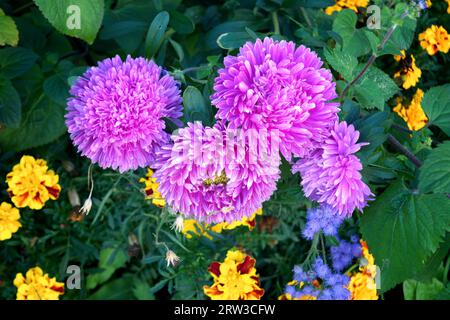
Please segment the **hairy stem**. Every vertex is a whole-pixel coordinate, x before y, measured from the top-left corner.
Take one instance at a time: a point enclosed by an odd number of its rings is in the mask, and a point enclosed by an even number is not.
[[[395,137],[390,134],[388,134],[387,139],[388,142],[397,150],[406,156],[417,168],[421,167],[422,163],[416,156],[399,142]]]

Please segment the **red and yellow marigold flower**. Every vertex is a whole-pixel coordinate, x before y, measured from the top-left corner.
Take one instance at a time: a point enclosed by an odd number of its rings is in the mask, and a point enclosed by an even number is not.
[[[52,170],[48,170],[47,161],[40,159],[36,159],[31,156],[23,156],[18,164],[14,166],[11,172],[7,174],[6,179],[8,186],[8,192],[14,205],[19,208],[29,207],[29,208],[37,210],[42,209],[45,204],[49,199],[56,200],[59,196],[62,187],[58,184],[59,178],[57,174]]]
[[[405,50],[401,50],[401,55],[394,56],[395,61],[401,62],[401,70],[395,73],[394,78],[400,79],[402,81],[402,85],[404,89],[408,89],[415,86],[419,80],[422,74],[421,69],[416,66],[414,55],[406,55]]]
[[[156,178],[153,177],[154,172],[150,169],[149,168],[145,177],[140,179],[139,181],[145,184],[144,190],[146,195],[146,199],[147,199],[151,200],[154,205],[158,207],[163,208],[165,205],[165,201],[158,189],[159,185],[156,181]]]
[[[218,262],[214,262],[209,266],[208,270],[213,278],[214,282],[212,286],[204,286],[204,293],[213,300],[260,300],[264,293],[264,289],[260,287],[259,275],[256,274],[255,264],[256,260],[240,250],[229,250],[225,259],[222,263]]]
[[[201,224],[194,219],[185,219],[183,223],[183,228],[181,232],[189,239],[192,238],[192,234],[199,236],[204,236],[212,240],[212,237],[208,234],[207,230],[217,233],[220,233],[224,230],[232,230],[239,227],[243,226],[247,227],[250,231],[253,230],[256,224],[256,215],[262,215],[262,209],[258,209],[249,217],[243,217],[242,220],[235,221],[231,223],[224,222],[213,225],[209,225]]]
[[[419,35],[419,39],[421,47],[427,51],[429,55],[433,55],[440,51],[444,53],[448,53],[450,46],[450,37],[446,30],[441,26],[433,25],[427,29]]]
[[[18,229],[22,226],[20,222],[20,214],[18,209],[13,207],[8,203],[4,202],[0,204],[0,241],[7,240],[11,238],[14,233],[18,231]]]
[[[350,9],[356,12],[358,12],[358,8],[364,8],[368,6],[369,1],[367,0],[336,0],[336,4],[332,6],[330,6],[325,9],[325,14],[330,15],[336,12],[340,11],[344,9]]]
[[[361,263],[358,272],[352,274],[350,280],[349,284],[348,289],[351,293],[351,300],[378,300],[378,297],[375,279],[377,270],[376,269],[375,261],[373,255],[369,253],[367,245],[365,241],[361,240],[362,254]]]
[[[425,113],[422,108],[421,104],[422,98],[423,100],[424,93],[421,89],[417,89],[417,90],[409,106],[402,103],[401,99],[397,99],[397,104],[393,111],[397,113],[407,124],[410,130],[416,131],[421,129],[428,123],[428,119]]]
[[[14,284],[17,288],[17,300],[59,300],[59,297],[64,294],[64,283],[58,282],[57,283],[56,278],[50,278],[48,274],[44,274],[43,270],[39,267],[35,267],[28,270],[25,277],[20,273],[17,274],[14,280]]]

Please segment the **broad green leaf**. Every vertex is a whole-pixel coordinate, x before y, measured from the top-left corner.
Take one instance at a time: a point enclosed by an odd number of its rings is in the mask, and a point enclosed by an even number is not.
[[[166,11],[162,11],[154,18],[148,30],[145,42],[145,49],[146,57],[153,58],[156,54],[162,43],[164,39],[164,35],[168,25],[170,19],[169,15]]]
[[[184,114],[186,122],[201,121],[205,125],[209,125],[211,121],[212,114],[211,113],[211,108],[207,104],[201,92],[196,88],[192,86],[188,86],[184,91],[183,96]]]
[[[27,107],[22,109],[22,120],[19,128],[6,128],[1,131],[0,138],[0,148],[9,151],[20,151],[31,148],[36,147],[52,142],[67,131],[64,121],[65,108],[53,102],[42,94],[29,104]]]
[[[325,57],[327,61],[338,73],[342,75],[342,77],[348,81],[352,80],[354,76],[354,70],[358,63],[358,61],[356,57],[349,54],[341,51],[335,48],[336,49],[327,49],[324,51]]]
[[[104,12],[104,0],[60,0],[56,1],[52,0],[34,0],[34,1],[48,21],[60,32],[67,35],[81,39],[91,44],[93,43],[100,28],[102,23]]]
[[[16,128],[20,125],[21,119],[21,103],[20,98],[17,92],[9,80],[4,78],[0,78],[0,127],[4,125],[5,126],[11,128]]]
[[[355,91],[355,96],[362,106],[368,109],[376,108],[383,111],[385,102],[398,92],[399,88],[389,76],[378,68],[371,66],[356,84],[354,89]],[[356,68],[355,74],[358,74],[363,67],[362,64]]]
[[[446,141],[430,152],[420,169],[419,180],[419,188],[422,192],[426,193],[430,192],[435,193],[446,193],[450,194],[450,141]]]
[[[4,11],[0,8],[0,46],[8,45],[15,46],[18,44],[19,38],[19,33],[16,25],[14,21],[11,17],[5,15]]]
[[[33,66],[36,61],[38,57],[31,50],[20,47],[14,48],[8,48],[0,49],[0,75],[1,75],[9,79],[15,78],[23,74],[29,70]]]
[[[244,32],[233,32],[221,34],[218,38],[217,41],[218,46],[224,49],[236,49],[240,47],[249,41],[254,41],[253,37],[247,32],[246,31]]]
[[[88,289],[92,289],[96,287],[96,286],[105,282],[109,279],[116,270],[124,266],[129,258],[126,255],[123,250],[119,250],[112,248],[107,248],[100,251],[99,268],[102,269],[102,272],[89,274],[86,281],[86,285]]]
[[[154,300],[155,298],[153,294],[151,292],[151,288],[147,283],[142,281],[143,280],[136,280],[134,283],[133,289],[133,293],[135,297],[139,300]]]
[[[407,189],[402,181],[398,180],[392,184],[367,208],[362,216],[360,228],[363,236],[375,258],[375,263],[379,266],[381,274],[381,290],[385,292],[397,284],[418,274],[423,267],[426,260],[437,250],[445,235],[450,229],[450,202],[446,195],[433,194],[419,195],[413,193]]]
[[[442,130],[450,137],[450,84],[446,84],[444,85],[432,88],[426,92],[422,101],[422,107],[429,119],[429,123],[438,127]]]
[[[131,275],[126,275],[126,276],[113,280],[102,286],[98,289],[95,293],[88,297],[89,300],[129,300],[133,299],[133,293],[131,284],[133,279]]]
[[[181,13],[177,11],[170,11],[170,21],[169,25],[178,33],[181,34],[189,34],[193,32],[195,28],[194,24],[190,18]]]
[[[43,88],[44,92],[48,98],[57,103],[64,106],[67,104],[67,99],[69,96],[69,87],[66,79],[63,75],[59,74],[55,74],[44,81]]]
[[[405,300],[433,300],[437,298],[440,293],[445,289],[444,284],[434,277],[431,282],[421,282],[414,280],[408,280],[403,283],[403,287],[404,295]]]
[[[346,9],[339,12],[335,20],[334,19],[332,30],[338,34],[339,34],[343,41],[343,46],[342,50],[350,55],[357,57],[366,54],[370,51],[370,45],[369,41],[366,36],[363,29],[356,29],[357,16],[355,12],[348,9]]]

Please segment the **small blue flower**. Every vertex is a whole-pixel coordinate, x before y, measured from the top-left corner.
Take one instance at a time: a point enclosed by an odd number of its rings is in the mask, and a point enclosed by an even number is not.
[[[317,208],[312,208],[307,211],[307,220],[306,225],[302,233],[304,238],[310,240],[314,239],[314,235],[321,231],[326,235],[333,236],[337,236],[339,227],[342,223],[343,219],[336,211],[329,206],[325,205]]]

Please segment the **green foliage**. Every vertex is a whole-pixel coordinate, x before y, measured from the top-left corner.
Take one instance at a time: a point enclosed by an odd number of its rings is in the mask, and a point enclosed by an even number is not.
[[[98,30],[100,29],[104,12],[104,0],[98,0],[94,1],[86,0],[61,0],[57,1],[47,0],[34,0],[34,1],[48,21],[61,33],[84,40],[90,44],[94,43]],[[77,25],[77,19],[79,19],[79,25]]]
[[[394,285],[420,273],[427,258],[438,249],[439,245],[443,240],[445,233],[450,231],[450,203],[446,195],[432,194],[416,194],[407,189],[402,181],[397,181],[389,186],[370,206],[364,213],[361,219],[361,231],[370,248],[381,271],[381,288],[383,292],[391,289]]]
[[[422,192],[445,193],[450,194],[450,142],[447,141],[432,150],[426,159],[420,171],[419,180],[419,188]]]
[[[0,46],[8,45],[15,46],[18,44],[19,39],[19,35],[16,24],[12,18],[6,15],[5,15],[4,11],[0,8]]]
[[[446,84],[446,85],[435,87],[426,92],[422,102],[422,106],[425,112],[429,119],[430,123],[437,126],[442,130],[450,137],[450,84]]]

